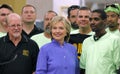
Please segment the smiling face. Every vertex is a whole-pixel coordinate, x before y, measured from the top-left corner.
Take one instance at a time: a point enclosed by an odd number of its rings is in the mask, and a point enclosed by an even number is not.
[[[80,27],[84,27],[82,28],[86,27],[89,27],[90,26],[89,23],[90,23],[89,18],[91,13],[90,10],[79,10],[78,15],[78,19],[77,17],[78,26]]]
[[[67,34],[67,31],[65,25],[64,26],[63,22],[59,22],[54,24],[53,23],[51,30],[52,36],[56,41],[60,42],[64,42],[64,39]]]
[[[10,38],[19,38],[21,35],[22,31],[22,27],[21,20],[20,16],[19,16],[15,14],[10,14],[8,17],[8,21],[7,19],[8,23],[7,27],[8,33]]]

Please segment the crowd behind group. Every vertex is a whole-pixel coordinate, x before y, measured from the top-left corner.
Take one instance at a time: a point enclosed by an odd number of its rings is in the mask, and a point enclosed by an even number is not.
[[[114,3],[112,4],[106,5],[104,9],[96,9],[92,10],[88,7],[87,6],[81,7],[77,5],[72,5],[68,7],[67,14],[68,14],[66,19],[64,16],[58,16],[60,15],[55,12],[56,11],[50,10],[46,12],[42,21],[38,23],[35,23],[37,14],[37,9],[33,6],[28,4],[22,7],[20,15],[14,12],[14,10],[7,4],[2,4],[0,7],[0,74],[120,74],[120,4],[118,3]]]

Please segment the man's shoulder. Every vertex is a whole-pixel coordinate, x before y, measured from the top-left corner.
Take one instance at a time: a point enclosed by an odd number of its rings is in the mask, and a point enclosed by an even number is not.
[[[28,44],[35,44],[37,43],[33,40],[24,35],[22,35],[22,38],[24,41],[25,42]]]
[[[87,43],[92,42],[94,41],[93,36],[94,35],[90,36],[86,38],[85,39],[83,42],[83,43]]]
[[[1,37],[0,38],[0,43],[6,42],[5,41],[5,36]]]
[[[39,36],[43,36],[43,33],[39,33],[39,34],[34,35],[30,38],[33,39],[35,39],[41,37]]]
[[[2,37],[6,35],[7,33],[0,32],[0,37]]]
[[[120,40],[120,37],[118,35],[114,34],[110,34],[110,39],[114,39],[112,40],[116,39],[114,40]]]

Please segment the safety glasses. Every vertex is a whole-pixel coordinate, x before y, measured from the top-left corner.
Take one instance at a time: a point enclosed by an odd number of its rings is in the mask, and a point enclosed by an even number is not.
[[[114,5],[116,4],[112,4],[110,5],[106,5],[105,9],[109,7],[111,7],[115,8],[119,10],[118,6]]]

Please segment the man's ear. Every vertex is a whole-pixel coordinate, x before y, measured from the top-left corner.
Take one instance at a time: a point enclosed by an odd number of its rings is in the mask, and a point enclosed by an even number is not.
[[[104,19],[103,22],[106,26],[107,24],[107,19]]]
[[[67,20],[71,21],[70,20],[70,19],[67,15]]]
[[[106,27],[108,23],[107,24],[107,19],[105,19],[104,18],[103,23]]]

